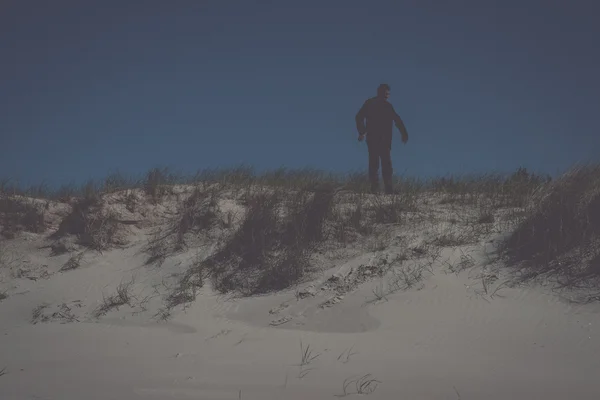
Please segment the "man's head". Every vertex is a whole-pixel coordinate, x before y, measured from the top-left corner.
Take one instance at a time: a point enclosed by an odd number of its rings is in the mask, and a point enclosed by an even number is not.
[[[382,84],[380,84],[377,90],[377,93],[378,97],[382,98],[387,100],[389,98],[391,89],[389,85],[384,83]]]

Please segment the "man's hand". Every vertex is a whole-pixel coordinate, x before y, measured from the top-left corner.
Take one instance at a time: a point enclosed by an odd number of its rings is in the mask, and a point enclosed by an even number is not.
[[[365,136],[365,134],[359,134],[358,139],[359,142],[362,142],[364,140]]]
[[[406,132],[402,132],[401,135],[402,137],[402,141],[405,145],[408,140],[408,133]]]

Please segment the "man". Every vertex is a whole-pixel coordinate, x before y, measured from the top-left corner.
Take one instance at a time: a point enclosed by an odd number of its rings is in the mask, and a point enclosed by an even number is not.
[[[408,134],[403,122],[392,106],[387,100],[390,95],[390,86],[387,84],[381,84],[377,90],[377,96],[366,100],[356,115],[356,124],[359,135],[358,140],[363,141],[366,135],[366,140],[369,154],[368,171],[371,188],[372,193],[378,192],[379,188],[378,170],[381,161],[382,175],[385,189],[385,193],[389,194],[393,193],[392,179],[393,172],[391,158],[391,149],[393,126],[393,122],[401,133],[403,143],[408,142]]]

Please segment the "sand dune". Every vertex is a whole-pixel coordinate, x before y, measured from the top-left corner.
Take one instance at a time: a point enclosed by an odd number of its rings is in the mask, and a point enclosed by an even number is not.
[[[0,369],[7,367],[0,379],[0,399],[325,399],[365,395],[375,399],[600,399],[600,306],[574,303],[544,285],[507,284],[509,277],[501,265],[488,258],[505,231],[491,230],[471,243],[418,250],[433,232],[445,231],[443,221],[419,226],[389,225],[384,246],[350,246],[321,255],[318,272],[294,286],[274,293],[247,297],[228,296],[205,284],[186,308],[174,307],[169,318],[160,319],[166,296],[192,261],[214,253],[214,241],[192,246],[165,259],[160,266],[147,264],[146,248],[151,227],[161,218],[145,217],[155,223],[128,230],[127,245],[99,252],[86,250],[75,269],[63,269],[76,252],[52,256],[47,246],[52,243],[47,234],[24,233],[2,243],[4,261],[0,291],[7,297],[0,303]],[[129,301],[111,308],[100,308],[119,286],[127,291]]]

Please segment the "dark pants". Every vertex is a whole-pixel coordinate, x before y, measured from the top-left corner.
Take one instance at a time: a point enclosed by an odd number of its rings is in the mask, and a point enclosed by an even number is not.
[[[369,166],[368,173],[371,186],[371,190],[375,192],[379,190],[379,166],[381,162],[382,176],[386,193],[393,193],[392,181],[393,171],[391,157],[391,146],[386,143],[381,144],[379,143],[371,143],[367,142],[369,155]]]

